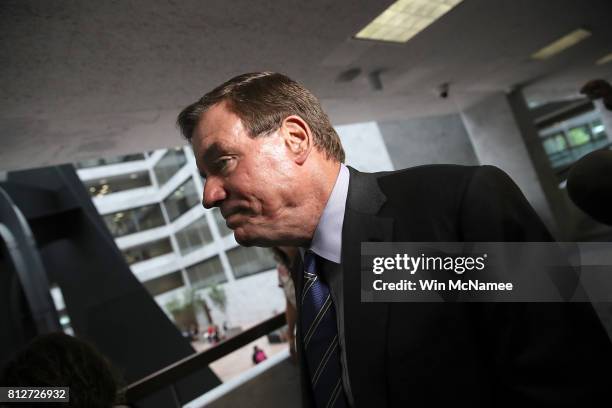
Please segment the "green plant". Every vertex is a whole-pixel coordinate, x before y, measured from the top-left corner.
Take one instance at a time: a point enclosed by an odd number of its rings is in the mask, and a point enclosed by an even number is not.
[[[165,304],[165,307],[167,311],[171,313],[178,310],[182,309],[182,301],[178,298],[174,298]]]
[[[226,305],[227,298],[226,300],[226,295],[224,289],[218,285],[214,285],[209,288],[208,295],[212,302],[216,305],[224,312]]]
[[[196,305],[201,305],[202,300],[192,288],[185,288],[181,296],[176,297],[165,304],[165,308],[173,317],[175,322],[180,329],[184,330],[188,330],[192,325],[197,324],[195,309]]]

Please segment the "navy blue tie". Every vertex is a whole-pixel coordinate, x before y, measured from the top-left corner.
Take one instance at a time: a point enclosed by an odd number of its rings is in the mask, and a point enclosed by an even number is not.
[[[310,380],[317,408],[343,408],[348,406],[342,383],[339,340],[336,322],[336,314],[329,288],[317,272],[317,256],[310,251],[306,251],[304,258],[304,284],[301,301],[301,308],[302,344],[307,363]]]

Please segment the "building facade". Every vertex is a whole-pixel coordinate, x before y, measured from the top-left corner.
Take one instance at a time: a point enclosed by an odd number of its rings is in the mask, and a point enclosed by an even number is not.
[[[84,161],[76,164],[78,174],[89,192],[96,207],[134,274],[169,316],[172,308],[194,293],[205,300],[206,306],[197,318],[201,326],[211,324],[247,327],[284,310],[284,297],[278,287],[278,280],[272,253],[267,249],[239,246],[217,208],[208,211],[201,204],[203,182],[198,173],[190,146],[183,146],[112,158]]]

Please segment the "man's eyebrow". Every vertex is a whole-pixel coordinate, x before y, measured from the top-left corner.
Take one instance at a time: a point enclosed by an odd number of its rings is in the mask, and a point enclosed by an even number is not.
[[[222,154],[223,150],[221,146],[220,146],[218,142],[214,142],[207,148],[205,150],[201,157],[202,161],[205,162],[210,161],[218,156]]]
[[[218,142],[213,142],[210,146],[206,148],[204,152],[200,158],[202,163],[206,163],[211,162],[217,157],[221,155],[223,151],[222,147],[220,146]],[[203,171],[199,171],[201,177],[206,179],[206,175]]]

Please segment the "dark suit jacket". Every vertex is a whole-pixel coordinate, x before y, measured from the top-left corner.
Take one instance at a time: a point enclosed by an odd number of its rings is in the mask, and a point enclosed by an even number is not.
[[[612,361],[611,342],[589,303],[360,303],[360,242],[450,242],[551,241],[551,236],[517,187],[505,173],[492,166],[472,167],[448,165],[431,165],[392,172],[365,174],[352,169],[342,235],[342,263],[346,352],[350,383],[356,407],[376,407],[471,406],[591,406],[611,384]],[[302,355],[301,366],[304,407],[314,406]],[[304,286],[299,272],[295,277],[298,299]],[[298,354],[301,355],[301,329],[298,318]]]

